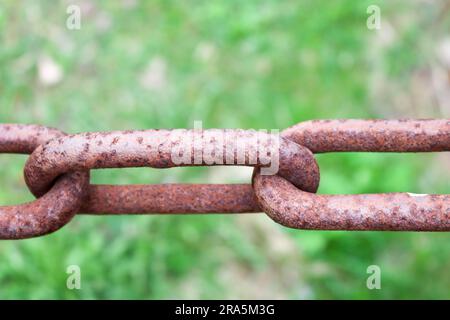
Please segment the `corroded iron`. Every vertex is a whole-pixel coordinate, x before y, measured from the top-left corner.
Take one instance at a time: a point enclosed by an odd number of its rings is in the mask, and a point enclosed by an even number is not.
[[[342,120],[316,120],[301,122],[283,131],[282,136],[310,149],[313,153],[351,151],[362,152],[427,152],[450,151],[450,119],[410,120],[366,120],[344,119]]]
[[[89,190],[88,195],[80,211],[82,213],[96,214],[100,215],[107,214],[145,214],[149,213],[168,214],[189,214],[212,213],[253,213],[261,211],[252,188],[251,184],[158,184],[156,185],[128,185],[124,186],[102,185],[92,185]]]
[[[335,230],[383,230],[450,231],[449,195],[417,195],[405,193],[362,195],[315,195],[319,181],[319,169],[312,153],[333,152],[416,152],[450,151],[450,120],[316,120],[300,123],[283,131],[275,148],[270,134],[259,136],[252,130],[157,130],[85,133],[68,136],[57,130],[38,126],[0,125],[0,153],[32,153],[25,167],[25,179],[33,194],[42,197],[32,203],[13,207],[0,207],[0,238],[22,238],[42,235],[58,229],[70,220],[76,212],[92,214],[193,213],[240,213],[265,211],[276,222],[292,228]],[[142,167],[168,168],[179,166],[202,166],[207,165],[243,165],[255,167],[252,184],[213,184],[176,184],[115,186],[111,185],[88,185],[89,170],[99,168]],[[270,165],[261,159],[260,144],[268,150],[270,155],[279,154],[279,167],[276,175],[260,174]],[[238,162],[238,149],[227,150],[228,144],[220,138],[226,132],[248,148]],[[188,146],[188,162],[175,162],[173,149],[186,149],[186,135],[202,141]],[[214,160],[202,158],[206,154],[211,155]]]
[[[323,152],[352,151],[393,152],[409,152],[450,151],[449,128],[449,120],[314,120],[300,123],[283,131],[282,136],[304,145],[318,153]],[[262,211],[252,189],[249,185],[198,185],[168,184],[166,185],[120,186],[91,186],[89,199],[83,207],[81,211],[98,214],[107,213],[218,213],[233,213],[256,212]]]
[[[273,220],[285,226],[298,229],[343,230],[379,230],[402,231],[450,231],[450,195],[398,193],[343,195],[317,195],[300,190],[281,177],[260,175],[256,169],[253,176],[253,185],[259,205]],[[450,151],[450,120],[316,120],[298,124],[285,130],[282,136],[307,147],[315,153],[346,151],[369,152],[417,152]]]
[[[257,173],[253,177],[253,184],[258,201],[261,207],[274,221],[287,227],[298,229],[333,230],[378,230],[401,231],[450,231],[450,195],[429,195],[405,193],[367,194],[349,195],[319,195],[306,192],[300,190],[281,177],[273,176],[263,176]]]
[[[250,154],[258,154],[254,143],[257,133],[253,131],[239,130],[217,130],[213,129],[199,132],[188,130],[161,130],[123,131],[99,133],[84,133],[54,139],[36,149],[28,160],[25,169],[25,179],[30,189],[35,195],[40,196],[46,192],[58,176],[66,172],[105,168],[140,167],[168,168],[180,166],[218,165],[201,158],[195,159],[195,153],[204,153],[209,143],[220,139],[225,131],[231,139],[245,144],[243,161],[240,165],[262,167],[259,153],[255,164],[250,162]],[[313,192],[317,190],[319,182],[319,171],[317,163],[312,153],[307,149],[282,137],[279,146],[276,151],[279,155],[279,167],[276,174],[284,177],[303,190]],[[188,161],[183,164],[175,163],[173,157],[173,150],[186,142],[185,137],[190,134],[199,135],[197,141],[207,141],[197,147],[191,144]],[[210,153],[218,153],[224,149],[224,144],[218,144]],[[226,153],[222,151],[223,157],[220,165],[238,165],[235,163],[226,163]],[[233,149],[230,156],[235,159],[239,157],[237,149]],[[211,192],[216,192],[221,190],[215,191],[213,184]],[[267,139],[261,143],[267,143],[271,141]]]
[[[0,239],[22,239],[44,235],[55,231],[59,229],[69,222],[79,209],[88,186],[89,179],[88,173],[75,172],[61,175],[55,182],[51,189],[41,198],[33,202],[14,206],[0,206]],[[51,138],[62,136],[63,132],[40,126],[28,125],[0,124],[0,153],[13,153],[26,154],[30,153],[38,146],[44,143]]]

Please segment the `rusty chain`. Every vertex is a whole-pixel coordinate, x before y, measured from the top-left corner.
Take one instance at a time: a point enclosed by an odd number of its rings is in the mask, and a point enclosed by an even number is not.
[[[450,151],[450,120],[317,120],[303,122],[284,130],[279,137],[248,130],[227,129],[189,130],[184,129],[102,132],[68,135],[55,129],[32,125],[0,124],[0,153],[12,153],[31,154],[24,168],[25,180],[30,190],[38,199],[28,204],[0,207],[0,239],[20,239],[48,234],[64,226],[77,214],[222,213],[247,213],[264,211],[275,221],[285,226],[299,229],[350,230],[450,231],[450,195],[419,195],[407,193],[352,195],[315,195],[319,182],[319,169],[312,153],[335,152],[425,152]],[[167,168],[178,166],[204,166],[218,164],[254,166],[252,184],[174,184],[113,186],[115,185],[89,185],[89,170],[103,168],[142,167]],[[184,163],[173,161],[173,150],[184,146],[187,136],[199,139],[200,145],[189,145],[189,161]],[[276,174],[262,174],[270,165],[258,149],[260,145],[266,147],[270,155],[278,154],[279,167]],[[235,161],[239,156],[235,145],[230,152],[226,147],[227,141],[223,141],[224,136],[233,141],[238,140],[247,146],[240,162]],[[208,152],[223,162],[211,162],[194,156]]]
[[[69,222],[77,212],[80,207],[86,192],[89,182],[89,175],[85,172],[75,172],[65,174],[57,179],[49,192],[37,200],[31,203],[15,206],[4,206],[0,207],[0,239],[15,239],[28,238],[47,234],[57,230]],[[8,124],[4,125],[0,125],[0,153],[11,153],[28,154],[41,145],[50,139],[59,137],[64,134],[57,130],[35,125],[27,125]]]

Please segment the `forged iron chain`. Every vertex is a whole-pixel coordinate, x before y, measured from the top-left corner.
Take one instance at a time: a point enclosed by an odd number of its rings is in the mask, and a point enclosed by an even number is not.
[[[418,195],[407,193],[352,195],[315,195],[319,182],[319,169],[312,153],[335,152],[429,152],[450,151],[450,119],[438,120],[319,120],[302,122],[281,132],[280,137],[248,130],[227,129],[189,130],[184,129],[102,132],[67,135],[58,130],[34,125],[0,124],[0,153],[14,153],[31,154],[24,169],[25,181],[37,200],[28,204],[0,207],[0,239],[20,239],[48,234],[64,226],[77,214],[224,213],[247,213],[264,211],[276,222],[288,227],[299,229],[342,230],[441,231],[450,231],[450,195]],[[220,164],[254,166],[252,184],[177,184],[112,186],[114,185],[89,185],[89,170],[100,168],[143,167],[168,168],[178,166],[202,166]],[[200,139],[200,145],[188,145],[189,161],[181,164],[173,160],[173,150],[185,146],[187,136]],[[264,174],[275,158],[269,164],[261,154],[260,145],[273,157],[276,152],[279,163],[276,174]],[[242,142],[246,147],[241,162],[237,162],[239,146],[235,146],[229,153],[226,137]],[[197,152],[210,154],[223,161],[213,162],[194,158]]]

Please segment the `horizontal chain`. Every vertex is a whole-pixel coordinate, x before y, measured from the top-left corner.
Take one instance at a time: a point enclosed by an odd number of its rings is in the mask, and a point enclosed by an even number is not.
[[[245,213],[264,211],[275,221],[285,226],[302,229],[347,230],[377,230],[450,231],[450,195],[416,195],[404,193],[361,195],[315,195],[319,182],[319,169],[312,153],[351,151],[378,152],[421,152],[450,151],[450,120],[314,120],[300,123],[281,132],[281,136],[249,130],[226,129],[192,130],[187,129],[102,132],[67,135],[57,130],[39,126],[7,124],[0,125],[0,153],[31,153],[24,170],[26,183],[38,199],[32,203],[16,206],[0,207],[0,239],[17,239],[38,236],[52,232],[67,224],[76,213],[99,214],[190,213]],[[89,185],[89,170],[100,168],[144,167],[167,168],[179,166],[202,166],[206,165],[242,165],[255,167],[251,184],[177,184],[116,186],[110,185]],[[275,161],[277,163],[276,172],[270,172]],[[179,162],[182,153],[189,155]],[[212,157],[204,158],[205,153]]]

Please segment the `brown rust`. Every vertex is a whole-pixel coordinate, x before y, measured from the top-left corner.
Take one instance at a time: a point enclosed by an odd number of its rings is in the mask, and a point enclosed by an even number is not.
[[[54,138],[60,137],[64,135],[64,133],[56,129],[43,126],[35,125],[11,124],[0,124],[0,153],[30,154],[40,145]]]
[[[309,191],[315,191],[319,177],[317,166],[310,153],[288,141],[282,140],[281,150],[282,156],[279,176],[268,176],[254,175],[255,194],[250,185],[187,185],[179,184],[124,186],[91,186],[81,212],[99,214],[170,213],[239,213],[260,211],[260,206],[275,220],[289,227],[312,229],[347,230],[448,230],[449,218],[449,199],[447,195],[434,195],[420,196],[407,194],[351,195],[334,196],[313,194],[299,190],[285,179],[289,179],[302,189],[304,185],[310,186]],[[182,144],[182,138],[189,130],[149,130],[103,133],[89,133],[56,139],[38,149],[28,161],[26,171],[27,181],[36,194],[42,194],[56,177],[68,171],[96,168],[147,166],[162,168],[177,166],[171,159],[169,150]],[[315,152],[358,151],[393,152],[450,151],[450,120],[320,120],[304,122],[282,131],[283,137],[305,146]],[[202,150],[215,140],[214,130],[208,130],[210,140],[201,146]],[[245,136],[252,133],[235,129]],[[193,165],[206,165],[203,161]],[[172,132],[178,132],[174,139]],[[295,168],[291,162],[294,157]]]
[[[35,195],[39,196],[45,193],[57,177],[64,173],[74,171],[82,171],[99,168],[144,167],[167,168],[179,166],[218,165],[242,165],[258,167],[263,167],[259,153],[255,163],[251,163],[251,154],[257,154],[257,146],[254,142],[262,134],[247,130],[227,130],[211,129],[198,132],[191,130],[154,130],[79,134],[54,139],[36,149],[28,160],[25,169],[25,177],[27,184]],[[316,192],[319,181],[319,170],[313,155],[309,150],[286,139],[280,138],[279,148],[271,151],[279,153],[279,169],[277,174],[286,178],[299,188],[312,192]],[[189,134],[198,135],[194,141],[202,141],[201,145],[191,144],[188,149],[188,161],[182,164],[174,162],[173,153],[174,148],[182,148]],[[238,149],[224,150],[226,143],[211,143],[220,140],[226,132],[230,142],[236,140],[245,145],[243,163],[236,163],[239,158]],[[212,148],[209,152],[222,155],[221,161],[217,164],[195,156],[206,152],[207,148]],[[258,143],[266,144],[272,141],[264,133]],[[220,196],[217,190],[211,189],[209,195]],[[227,161],[227,156],[237,160],[232,163]]]
[[[94,185],[90,186],[87,198],[79,212],[93,214],[144,214],[148,213],[171,214],[225,213],[246,213],[261,212],[250,184],[160,184],[156,185],[130,185],[124,186]]]
[[[308,148],[314,153],[347,151],[366,152],[425,152],[450,151],[450,119],[409,120],[366,120],[345,119],[341,120],[314,120],[299,123],[283,131],[282,136]]]
[[[393,230],[412,231],[450,231],[450,195],[418,195],[407,193],[370,194],[348,195],[317,195],[300,190],[281,177],[262,176],[255,170],[253,178],[253,185],[259,205],[273,220],[285,226],[300,229],[345,230]],[[369,152],[419,152],[450,151],[450,119],[441,120],[317,120],[300,123],[283,131],[282,136],[306,147],[315,153],[348,151]]]
[[[282,135],[286,138],[292,139],[298,143],[302,143],[316,152],[349,151],[378,151],[382,152],[435,151],[448,151],[450,147],[450,135],[449,120],[315,120],[301,123],[285,130]],[[228,213],[254,212],[261,211],[256,201],[253,190],[247,185],[178,185],[116,186],[91,186],[89,201],[82,207],[82,212],[101,213],[213,213],[219,212]],[[112,143],[116,145],[120,139],[114,138]],[[98,144],[102,145],[102,140],[98,140]],[[139,141],[143,143],[142,136]]]
[[[63,175],[57,179],[54,185],[43,197],[33,202],[14,206],[0,206],[0,239],[21,239],[39,236],[53,232],[59,229],[69,222],[79,209],[84,196],[87,189],[89,180],[88,173],[82,173],[78,172]],[[59,137],[63,135],[61,131],[40,126],[28,125],[0,124],[0,153],[14,153],[27,154],[32,152],[36,147],[52,138]]]
[[[406,193],[369,194],[347,195],[318,195],[302,191],[298,189],[283,178],[276,176],[265,176],[255,173],[253,179],[253,184],[257,199],[261,207],[274,221],[287,227],[299,229],[334,230],[378,230],[401,231],[450,231],[450,195],[422,195]]]
[[[259,205],[273,220],[285,226],[298,229],[343,230],[442,231],[450,231],[450,195],[419,195],[407,193],[368,194],[350,195],[317,195],[300,190],[281,177],[270,176],[262,176],[255,170],[253,178],[253,185]],[[450,120],[317,120],[300,123],[283,131],[283,136],[304,146],[316,153],[342,151],[392,152],[417,152],[450,151]]]

